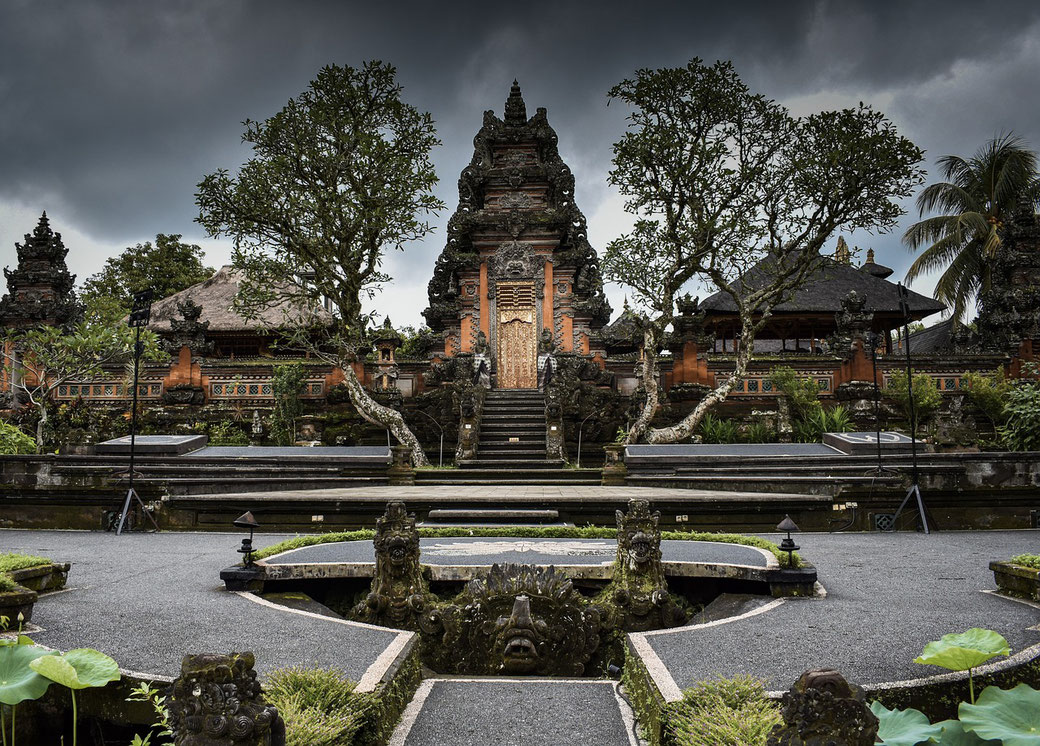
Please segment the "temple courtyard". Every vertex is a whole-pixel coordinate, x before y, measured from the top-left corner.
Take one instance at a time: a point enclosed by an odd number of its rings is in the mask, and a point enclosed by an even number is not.
[[[996,595],[988,561],[1035,550],[1038,530],[931,533],[816,533],[799,535],[802,556],[817,569],[816,593],[810,598],[734,597],[726,615],[710,621],[630,635],[631,643],[666,701],[698,681],[748,674],[764,679],[769,690],[785,691],[805,669],[829,667],[869,690],[924,685],[920,679],[943,674],[941,669],[913,663],[925,644],[943,634],[980,626],[997,631],[1008,640],[1013,656],[997,666],[1008,667],[1036,657],[1040,643],[1040,606]],[[375,691],[413,645],[414,633],[351,621],[300,607],[294,609],[252,593],[225,591],[219,572],[235,562],[241,534],[163,532],[116,535],[98,532],[2,530],[0,543],[9,550],[73,563],[66,589],[40,597],[32,619],[37,643],[61,649],[93,647],[114,657],[126,675],[162,682],[177,676],[185,652],[252,650],[261,678],[277,668],[296,666],[332,668],[359,682],[358,690]],[[484,744],[640,744],[642,724],[635,722],[629,695],[613,678],[445,676],[427,671],[393,733],[391,744],[479,743]],[[422,564],[485,567],[500,562],[594,568],[611,563],[617,545],[613,539],[422,538]],[[747,546],[664,540],[661,546],[664,566],[695,565],[765,570],[777,563],[770,553]],[[271,566],[343,567],[373,563],[372,543],[364,541],[306,547],[264,560]],[[293,537],[282,534],[260,534],[254,542],[258,549]]]

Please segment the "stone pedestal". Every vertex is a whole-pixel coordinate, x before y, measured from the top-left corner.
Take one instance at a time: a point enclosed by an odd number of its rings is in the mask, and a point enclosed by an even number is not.
[[[391,446],[392,456],[392,463],[388,470],[388,483],[393,486],[409,486],[414,485],[414,471],[411,465],[411,449],[407,446],[401,445]]]
[[[604,445],[605,457],[605,463],[602,472],[602,485],[607,486],[624,486],[627,474],[627,468],[624,462],[624,453],[626,446],[622,443]]]

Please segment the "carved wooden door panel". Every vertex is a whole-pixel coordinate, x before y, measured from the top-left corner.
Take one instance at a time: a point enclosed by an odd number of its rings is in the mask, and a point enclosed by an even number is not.
[[[537,388],[537,338],[533,286],[527,283],[509,283],[499,282],[497,289],[497,388]]]

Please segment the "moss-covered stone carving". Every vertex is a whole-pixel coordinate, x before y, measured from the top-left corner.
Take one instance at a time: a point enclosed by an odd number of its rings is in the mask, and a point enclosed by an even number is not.
[[[612,602],[616,616],[616,626],[625,631],[640,631],[678,626],[686,621],[685,612],[669,595],[661,559],[661,532],[659,526],[660,514],[657,510],[651,514],[647,500],[631,499],[626,514],[616,510],[617,529],[617,551],[612,578],[603,595]]]
[[[285,727],[277,709],[264,701],[254,668],[255,660],[251,652],[222,655],[205,654],[184,656],[180,677],[175,680],[172,688],[173,694],[169,704],[172,724],[178,746],[285,746]]]
[[[871,746],[877,741],[878,721],[866,704],[863,690],[848,683],[840,673],[831,669],[813,669],[802,674],[782,700],[784,722],[771,732],[767,742],[768,746],[826,746],[830,744],[841,744],[845,746]]]
[[[437,608],[425,617],[422,629],[424,661],[433,669],[443,673],[580,676],[599,648],[607,614],[605,609],[591,602],[574,589],[572,582],[552,567],[495,564],[487,577],[470,581],[455,602]]]
[[[394,501],[387,504],[384,514],[377,519],[376,535],[374,539],[376,562],[375,576],[368,596],[354,608],[352,615],[355,619],[370,623],[415,630],[418,626],[418,617],[427,612],[427,608],[436,598],[430,593],[419,563],[419,538],[414,516],[408,514],[404,502]]]

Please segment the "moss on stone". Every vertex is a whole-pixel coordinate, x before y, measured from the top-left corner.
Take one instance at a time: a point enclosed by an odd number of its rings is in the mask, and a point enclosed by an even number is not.
[[[36,556],[12,553],[0,554],[0,573],[5,573],[17,570],[51,564],[51,560],[47,558]]]

